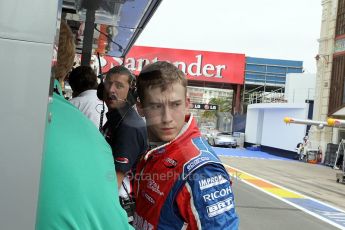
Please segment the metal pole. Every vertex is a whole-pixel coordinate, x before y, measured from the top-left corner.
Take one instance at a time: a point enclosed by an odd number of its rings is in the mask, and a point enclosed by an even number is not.
[[[244,104],[245,100],[246,86],[245,82],[244,83],[243,88],[243,92],[242,96],[243,94],[242,99],[242,104]]]
[[[267,74],[267,65],[265,65],[265,76],[264,89],[264,94],[265,96],[266,88]]]
[[[236,104],[235,102],[236,113],[233,114],[239,114],[240,112],[240,105],[241,101],[240,96],[240,92],[241,86],[239,85],[237,85],[236,96]]]
[[[95,20],[95,10],[91,9],[88,9],[86,12],[86,16],[84,34],[83,45],[81,61],[81,65],[84,66],[90,66],[90,63],[92,52],[93,39]]]
[[[244,77],[243,88],[242,105],[244,105],[245,100],[246,86],[246,73],[245,71]]]

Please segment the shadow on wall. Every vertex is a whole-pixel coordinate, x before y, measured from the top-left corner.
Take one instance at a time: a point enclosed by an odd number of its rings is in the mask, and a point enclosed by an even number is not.
[[[246,114],[242,114],[244,115],[234,115],[233,120],[233,132],[240,132],[245,133],[246,119]]]

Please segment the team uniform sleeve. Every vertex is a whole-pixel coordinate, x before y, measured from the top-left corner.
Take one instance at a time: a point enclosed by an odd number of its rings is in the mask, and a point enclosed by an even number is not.
[[[130,171],[140,154],[141,154],[145,151],[142,145],[144,137],[133,127],[123,126],[118,133],[113,139],[111,144],[114,160],[116,171],[120,171],[126,174],[126,173]]]
[[[198,169],[189,177],[179,193],[176,195],[176,202],[179,213],[186,223],[187,225],[187,229],[210,229],[215,230],[232,229],[238,229],[238,218],[235,211],[234,198],[230,183],[230,179],[225,169],[218,165],[207,165]]]

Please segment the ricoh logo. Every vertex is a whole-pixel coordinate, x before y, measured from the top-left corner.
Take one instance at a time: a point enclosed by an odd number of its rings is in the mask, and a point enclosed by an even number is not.
[[[200,190],[202,190],[213,187],[214,186],[226,183],[227,181],[222,175],[219,175],[205,179],[200,180],[199,183]]]
[[[215,200],[222,197],[226,196],[233,193],[232,192],[230,185],[229,187],[219,190],[216,191],[208,194],[203,195],[203,198],[205,202],[207,202]]]
[[[212,205],[210,205],[206,207],[207,211],[209,217],[213,217],[221,214],[232,209],[234,206],[231,198],[228,198],[228,199],[221,201],[218,202]]]
[[[164,194],[164,193],[160,191],[160,187],[155,181],[151,180],[149,180],[147,184],[147,188],[151,189],[152,191],[160,195],[161,196],[165,195]]]

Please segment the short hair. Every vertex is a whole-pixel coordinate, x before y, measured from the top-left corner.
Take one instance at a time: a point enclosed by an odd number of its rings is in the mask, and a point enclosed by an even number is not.
[[[73,93],[79,94],[87,90],[93,89],[97,89],[98,84],[97,81],[97,77],[93,70],[90,66],[78,66],[70,73],[68,81],[73,91]]]
[[[60,27],[59,40],[58,50],[57,57],[57,64],[55,70],[55,78],[59,80],[60,82],[64,81],[65,78],[68,73],[71,69],[73,65],[75,54],[75,48],[74,37],[72,32],[70,28],[65,21],[61,21]]]
[[[129,69],[124,66],[120,65],[116,66],[115,66],[108,71],[106,75],[106,79],[107,79],[111,76],[115,74],[126,75],[128,76],[128,82],[130,86],[131,87],[135,82],[135,76],[131,73]]]
[[[159,61],[145,66],[139,75],[137,79],[137,90],[140,101],[143,102],[144,100],[145,90],[150,89],[157,87],[160,87],[163,92],[168,88],[168,86],[174,83],[179,82],[186,89],[185,92],[187,95],[187,84],[188,82],[184,73],[174,65],[168,62],[164,61]]]

